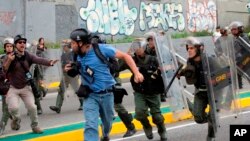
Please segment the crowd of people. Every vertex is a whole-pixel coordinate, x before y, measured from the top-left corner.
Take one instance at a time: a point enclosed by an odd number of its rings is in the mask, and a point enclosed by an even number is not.
[[[152,126],[148,120],[149,112],[152,117],[152,121],[157,127],[161,141],[167,141],[167,132],[163,117],[160,107],[162,102],[166,101],[166,95],[165,91],[166,85],[163,80],[161,73],[164,73],[159,64],[161,63],[157,56],[157,47],[156,42],[157,34],[164,36],[165,32],[148,32],[144,37],[135,39],[132,44],[128,52],[123,52],[107,44],[97,34],[89,33],[86,29],[80,28],[71,32],[69,41],[62,41],[61,68],[63,70],[55,106],[50,106],[51,110],[57,113],[61,113],[66,90],[70,85],[73,89],[74,93],[78,96],[80,105],[78,109],[83,111],[84,118],[86,121],[84,129],[84,141],[99,141],[98,124],[98,119],[100,116],[102,123],[102,134],[101,141],[109,141],[115,110],[127,129],[123,137],[133,136],[136,132],[132,114],[128,112],[122,103],[123,96],[128,94],[122,86],[119,77],[119,72],[128,69],[134,74],[129,78],[134,92],[135,114],[134,118],[140,122],[148,139],[153,139],[153,135]],[[38,115],[43,113],[42,107],[40,103],[41,98],[46,96],[47,90],[43,83],[45,70],[45,66],[52,66],[59,60],[52,60],[46,59],[47,48],[44,42],[44,38],[39,38],[38,43],[35,47],[35,52],[26,50],[27,39],[21,35],[17,35],[13,38],[7,38],[3,41],[5,54],[1,59],[1,71],[4,72],[4,81],[8,81],[10,85],[8,92],[2,95],[2,118],[0,122],[0,135],[4,133],[5,127],[9,119],[11,119],[11,128],[14,130],[19,130],[21,121],[19,109],[19,104],[20,98],[24,103],[31,120],[31,128],[34,133],[39,134],[44,132],[38,125]],[[196,123],[201,124],[208,123],[208,129],[207,140],[212,141],[216,137],[211,117],[213,112],[206,113],[204,109],[209,105],[207,85],[205,81],[205,76],[202,64],[202,55],[205,46],[203,42],[194,37],[190,37],[186,39],[185,45],[188,55],[186,67],[182,68],[177,77],[185,76],[187,83],[195,87],[194,101],[187,101],[189,109],[193,116]],[[217,56],[228,55],[226,49],[221,43],[228,35],[229,28],[234,38],[234,46],[236,49],[242,46],[242,38],[245,42],[250,43],[248,37],[243,34],[243,25],[239,22],[233,22],[227,27],[222,28],[217,27],[216,32],[213,36],[213,41],[215,45],[214,49]],[[239,88],[242,88],[242,73],[238,73],[238,78]],[[236,62],[239,61],[238,50],[235,50]],[[30,71],[33,66],[35,71]]]

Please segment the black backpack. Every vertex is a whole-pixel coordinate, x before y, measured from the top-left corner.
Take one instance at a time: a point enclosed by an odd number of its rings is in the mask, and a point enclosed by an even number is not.
[[[101,52],[98,44],[97,43],[93,43],[92,45],[95,53],[100,60],[109,66],[111,75],[115,77],[119,74],[119,66],[118,61],[114,58],[106,58]]]

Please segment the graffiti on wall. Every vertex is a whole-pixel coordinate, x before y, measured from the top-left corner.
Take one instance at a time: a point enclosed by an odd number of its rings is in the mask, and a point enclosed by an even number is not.
[[[248,0],[248,2],[246,6],[249,14],[250,12],[250,0]]]
[[[16,17],[16,12],[14,11],[0,11],[0,25],[1,23],[5,25],[9,25],[15,21]]]
[[[149,29],[154,28],[161,26],[165,31],[169,29],[169,28],[173,28],[174,30],[183,31],[185,28],[185,21],[184,19],[182,5],[180,4],[171,3],[159,4],[152,4],[154,3],[145,4],[145,2],[141,2],[140,7],[140,14],[139,23],[140,29],[144,31],[146,28],[146,24]]]
[[[187,27],[189,31],[194,32],[205,30],[212,32],[216,27],[217,20],[216,15],[216,5],[214,1],[209,0],[205,0],[202,2],[196,2],[196,0],[188,0],[187,15]]]
[[[80,15],[81,19],[86,21],[88,30],[92,32],[97,32],[107,34],[115,35],[119,33],[120,34],[131,35],[134,31],[135,25],[135,21],[137,18],[137,10],[138,9],[134,8],[129,9],[127,0],[90,0],[88,1],[88,5],[86,8],[82,7],[80,9]]]

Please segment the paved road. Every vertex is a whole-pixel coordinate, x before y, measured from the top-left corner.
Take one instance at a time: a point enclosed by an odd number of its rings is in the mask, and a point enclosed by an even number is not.
[[[168,139],[170,141],[206,141],[207,129],[207,124],[198,124],[194,123],[191,119],[187,121],[184,121],[172,124],[168,124],[166,125],[167,129]],[[236,118],[233,116],[227,116],[222,118],[221,121],[221,127],[216,138],[216,141],[229,141],[229,129],[230,125],[235,124],[249,124],[250,120],[249,118],[250,116],[250,108],[245,108],[240,115]],[[111,141],[144,141],[148,140],[145,135],[142,131],[139,131],[135,136],[127,138],[127,139],[122,138],[121,139],[122,135],[113,136]],[[161,139],[160,138],[155,127],[154,130],[154,139],[151,141],[158,141]]]

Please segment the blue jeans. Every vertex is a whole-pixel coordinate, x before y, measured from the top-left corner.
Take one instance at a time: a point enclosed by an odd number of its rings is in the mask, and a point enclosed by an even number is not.
[[[102,123],[102,135],[105,137],[109,136],[110,130],[111,130],[114,113],[113,109],[114,107],[114,98],[113,93],[99,94],[91,93],[88,98],[85,99],[83,103],[83,110],[86,121],[84,133],[84,141],[98,141],[99,137],[98,130],[98,121],[99,115],[100,115]]]

